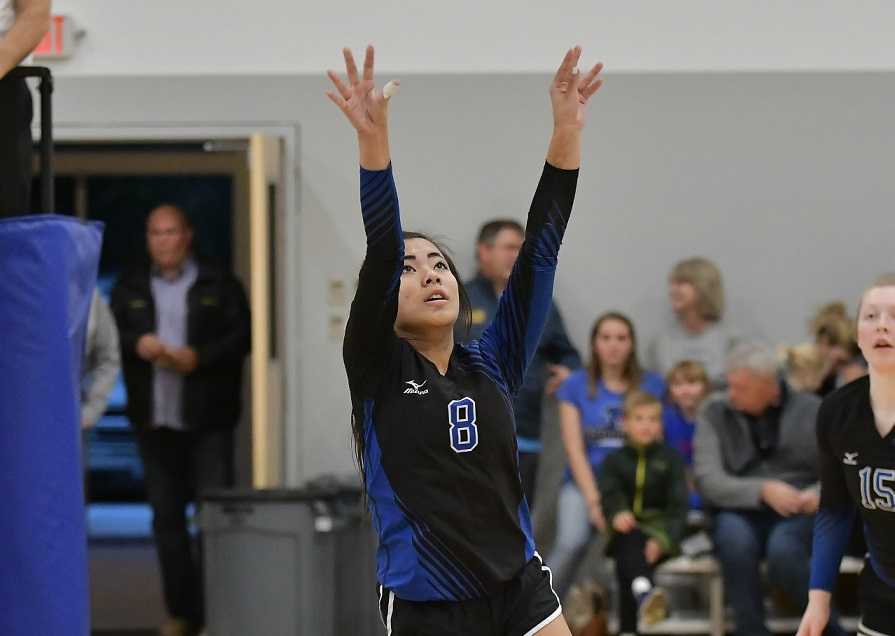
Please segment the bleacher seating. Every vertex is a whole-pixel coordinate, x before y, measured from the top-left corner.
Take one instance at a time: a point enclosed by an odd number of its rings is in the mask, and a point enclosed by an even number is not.
[[[676,611],[666,620],[651,626],[640,625],[640,632],[646,634],[708,634],[712,636],[721,636],[734,631],[732,620],[727,614],[725,606],[723,583],[719,564],[713,556],[690,557],[681,556],[667,561],[657,569],[657,579],[669,575],[680,578],[690,576],[701,580],[708,590],[708,608],[700,612]],[[796,633],[801,617],[773,617],[768,619],[768,628],[773,633]],[[858,575],[863,567],[863,560],[852,557],[844,557],[840,567],[841,574]],[[841,624],[845,631],[853,633],[857,631],[858,617],[842,617]]]

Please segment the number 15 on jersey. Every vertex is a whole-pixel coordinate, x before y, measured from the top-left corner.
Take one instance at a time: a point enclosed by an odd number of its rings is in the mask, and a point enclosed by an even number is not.
[[[869,466],[859,470],[862,505],[866,508],[872,510],[877,509],[895,513],[895,491],[893,487],[895,480],[895,470],[889,469],[874,469]]]

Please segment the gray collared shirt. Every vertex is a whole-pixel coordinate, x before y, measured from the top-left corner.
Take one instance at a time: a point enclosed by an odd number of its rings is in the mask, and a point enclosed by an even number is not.
[[[192,259],[187,259],[179,275],[173,279],[165,279],[158,271],[153,271],[151,279],[151,288],[155,306],[157,335],[162,344],[169,348],[179,348],[187,345],[187,293],[197,279],[198,267]],[[153,405],[152,422],[155,427],[167,427],[178,430],[185,430],[182,413],[183,376],[173,370],[156,367],[153,374]]]

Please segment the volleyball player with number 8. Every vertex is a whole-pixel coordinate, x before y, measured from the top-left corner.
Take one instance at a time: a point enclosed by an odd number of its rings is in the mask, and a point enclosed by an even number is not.
[[[454,322],[470,309],[457,272],[445,251],[421,234],[402,232],[388,142],[388,96],[374,87],[374,49],[368,46],[361,76],[348,49],[344,51],[348,82],[329,72],[336,91],[327,93],[357,131],[360,160],[360,193],[367,248],[346,330],[343,353],[352,400],[352,426],[372,518],[379,537],[377,561],[381,615],[388,634],[490,634],[559,636],[569,634],[547,569],[535,550],[528,510],[519,479],[516,442],[510,396],[520,387],[526,366],[537,346],[550,303],[558,251],[572,208],[580,161],[581,132],[588,100],[601,87],[600,63],[584,74],[578,74],[579,46],[568,51],[550,86],[554,125],[545,165],[529,211],[525,242],[494,320],[479,340],[460,346],[453,341]]]
[[[895,636],[895,274],[879,278],[862,296],[858,316],[858,344],[869,366],[869,374],[841,388],[827,397],[820,408],[817,427],[821,464],[821,503],[815,522],[809,602],[797,636],[819,636],[830,619],[830,600],[843,554],[847,545],[857,510],[862,520],[868,551],[859,585],[861,619],[857,634],[867,636]]]

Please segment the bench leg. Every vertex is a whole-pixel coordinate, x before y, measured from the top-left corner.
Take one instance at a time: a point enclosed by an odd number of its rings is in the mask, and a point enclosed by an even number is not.
[[[712,636],[724,636],[725,632],[725,606],[723,584],[723,578],[719,575],[713,575],[709,577],[709,610],[710,632]]]

